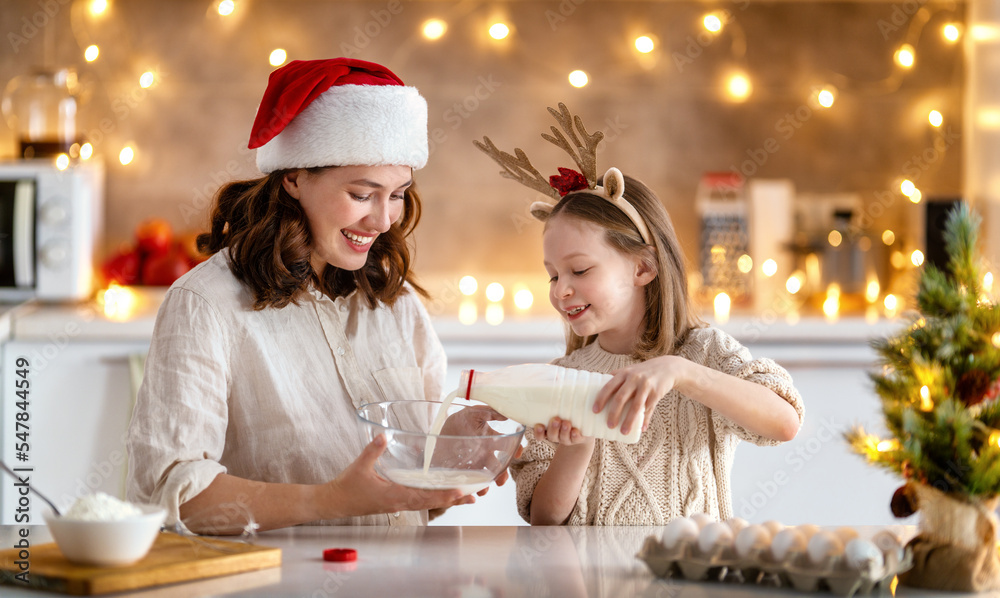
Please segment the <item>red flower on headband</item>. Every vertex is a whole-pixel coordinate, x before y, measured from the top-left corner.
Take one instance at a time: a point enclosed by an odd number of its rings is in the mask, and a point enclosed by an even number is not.
[[[549,177],[549,184],[558,191],[561,197],[570,192],[588,188],[588,183],[584,175],[574,170],[566,168],[558,168],[560,175],[554,175]]]

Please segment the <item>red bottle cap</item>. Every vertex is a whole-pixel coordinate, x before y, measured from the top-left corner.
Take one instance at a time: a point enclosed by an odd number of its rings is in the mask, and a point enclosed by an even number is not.
[[[332,548],[323,550],[323,557],[324,561],[338,562],[357,561],[357,552],[355,549],[347,548]]]

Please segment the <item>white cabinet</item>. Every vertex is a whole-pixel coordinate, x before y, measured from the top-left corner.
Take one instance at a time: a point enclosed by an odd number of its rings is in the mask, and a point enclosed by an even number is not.
[[[142,298],[134,317],[125,322],[108,319],[93,305],[26,305],[11,314],[9,334],[0,349],[2,368],[0,378],[0,455],[11,468],[30,467],[30,482],[62,508],[69,507],[78,496],[99,490],[123,499],[127,461],[124,438],[134,401],[133,383],[138,379],[130,369],[130,357],[147,353],[158,298]],[[47,508],[40,498],[30,494],[30,521],[15,521],[21,496],[15,481],[4,475],[0,489],[0,524],[42,523],[41,515]],[[29,384],[27,419],[27,450],[22,450],[25,437],[18,438],[19,401],[17,381],[23,379],[18,370],[26,371]],[[18,453],[26,453],[27,460],[18,459]]]
[[[867,374],[875,362],[877,355],[860,339],[854,342],[764,343],[748,345],[754,356],[771,357],[787,369],[804,400],[806,415],[803,425],[795,439],[776,447],[760,447],[744,442],[738,447],[732,473],[734,515],[755,522],[777,520],[787,524],[813,523],[819,525],[895,525],[903,522],[891,516],[889,503],[895,488],[902,484],[902,480],[886,471],[868,464],[862,457],[851,452],[843,434],[855,425],[863,425],[868,432],[883,434],[885,429],[878,400]]]
[[[61,508],[67,508],[77,496],[100,491],[123,499],[127,460],[124,437],[134,400],[129,368],[129,356],[148,351],[148,342],[68,342],[60,346],[53,342],[13,340],[3,345],[3,404],[1,441],[3,460],[12,467],[32,467],[30,481]],[[14,381],[21,378],[14,372],[27,369],[30,383],[27,451],[20,451],[16,428],[19,399]],[[0,501],[1,524],[13,524],[19,497],[15,482],[4,477]],[[47,506],[35,496],[30,496],[30,523],[42,523],[41,514]],[[18,359],[27,360],[27,367],[18,366]],[[18,454],[27,454],[27,461],[18,460]]]

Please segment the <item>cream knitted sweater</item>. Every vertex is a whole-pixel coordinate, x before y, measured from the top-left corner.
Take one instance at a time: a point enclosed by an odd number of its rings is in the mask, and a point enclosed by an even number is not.
[[[722,520],[732,517],[730,477],[736,447],[741,439],[760,445],[776,445],[780,443],[751,432],[674,390],[667,394],[657,405],[647,429],[636,444],[597,440],[576,504],[568,519],[569,525],[663,525],[673,518],[703,512]],[[714,328],[692,329],[677,354],[704,366],[768,387],[792,405],[801,423],[804,412],[802,400],[786,370],[769,359],[753,359],[747,349],[725,332]],[[532,438],[522,456],[511,465],[511,472],[516,483],[519,514],[530,522],[530,505],[535,486],[548,467],[558,445]],[[630,356],[608,353],[595,342],[552,362],[565,367],[607,373],[638,362]]]

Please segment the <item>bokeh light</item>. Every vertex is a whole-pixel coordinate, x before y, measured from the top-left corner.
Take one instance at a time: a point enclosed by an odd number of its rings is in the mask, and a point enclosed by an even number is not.
[[[508,36],[510,32],[509,28],[506,24],[502,23],[495,23],[489,27],[489,34],[492,38],[496,40],[500,40],[504,39]]]
[[[459,290],[463,295],[470,296],[476,292],[478,288],[478,282],[476,278],[470,275],[465,275],[459,281]]]
[[[571,85],[577,88],[581,88],[585,86],[589,83],[589,77],[586,72],[579,70],[574,70],[569,74],[568,79]]]
[[[422,33],[424,37],[430,40],[436,40],[441,38],[447,30],[447,25],[443,20],[435,18],[426,20],[422,27]]]

